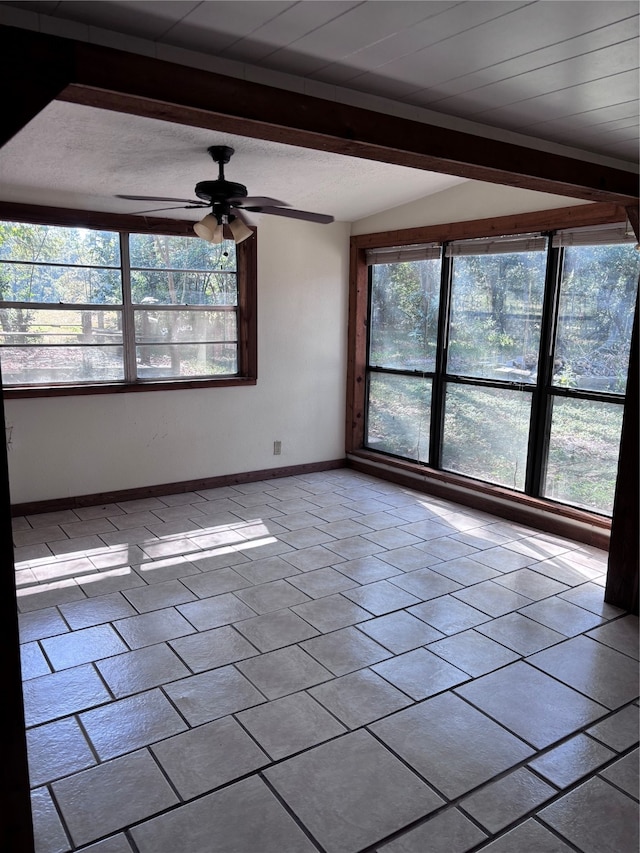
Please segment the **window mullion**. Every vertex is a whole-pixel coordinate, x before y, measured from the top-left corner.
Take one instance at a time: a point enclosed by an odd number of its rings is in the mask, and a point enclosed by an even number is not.
[[[545,480],[551,401],[550,389],[553,373],[554,343],[559,295],[559,287],[562,264],[563,250],[553,247],[550,239],[548,248],[538,360],[537,379],[532,399],[527,459],[527,471],[525,483],[525,493],[539,498]]]
[[[441,468],[445,394],[445,377],[447,362],[447,353],[451,297],[452,267],[452,259],[443,248],[437,341],[436,354],[436,367],[432,387],[431,431],[430,442],[430,466],[434,468]]]
[[[123,346],[125,381],[130,383],[137,381],[136,360],[135,323],[131,293],[131,277],[129,243],[129,234],[125,232],[120,232],[120,245],[123,305],[122,310]]]

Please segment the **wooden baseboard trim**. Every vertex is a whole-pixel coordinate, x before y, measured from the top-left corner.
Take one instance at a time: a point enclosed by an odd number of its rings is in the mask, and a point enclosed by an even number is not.
[[[517,493],[511,493],[506,489],[470,480],[460,476],[437,471],[430,471],[421,466],[387,460],[372,453],[361,452],[347,454],[348,465],[356,470],[479,510],[549,533],[587,544],[608,551],[611,525],[611,520],[605,517]]]
[[[38,514],[42,513],[139,499],[229,486],[269,479],[274,479],[343,468],[347,465],[345,458],[327,461],[267,469],[165,484],[64,498],[13,504],[11,508],[12,517]]]

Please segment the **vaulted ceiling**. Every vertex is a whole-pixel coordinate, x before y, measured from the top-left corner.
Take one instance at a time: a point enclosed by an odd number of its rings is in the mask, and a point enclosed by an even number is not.
[[[0,22],[163,59],[338,102],[626,170],[636,169],[638,146],[638,3],[625,0],[527,0],[407,0],[235,0],[231,2],[183,0],[176,2],[30,0],[0,3]],[[214,177],[214,168],[205,151],[210,144],[231,144],[236,150],[227,176],[246,184],[250,193],[284,198],[293,205],[351,220],[414,200],[452,185],[464,178],[242,136],[54,100],[0,152],[1,199],[118,212],[134,212],[135,206],[113,198],[119,193],[190,197],[195,182]]]

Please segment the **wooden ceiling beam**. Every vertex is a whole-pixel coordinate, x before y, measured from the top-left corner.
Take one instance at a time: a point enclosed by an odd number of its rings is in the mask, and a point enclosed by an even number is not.
[[[100,108],[325,151],[581,199],[633,206],[638,202],[638,177],[633,172],[386,114],[100,46],[9,27],[0,27],[0,56],[5,67],[5,78],[15,80],[18,88],[9,107],[14,115],[8,132],[11,136],[53,98]]]

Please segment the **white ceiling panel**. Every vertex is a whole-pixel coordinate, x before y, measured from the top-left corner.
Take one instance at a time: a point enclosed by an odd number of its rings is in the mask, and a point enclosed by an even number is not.
[[[512,59],[504,60],[452,79],[432,88],[427,88],[415,95],[414,99],[437,110],[439,102],[448,96],[467,94],[483,86],[504,81],[525,74],[533,73],[542,68],[577,57],[590,54],[595,51],[632,39],[636,40],[636,52],[637,54],[638,16],[559,42],[547,47],[519,54]]]
[[[520,75],[476,89],[469,94],[430,103],[430,108],[441,109],[446,113],[452,110],[463,110],[465,115],[472,117],[491,109],[509,106],[528,99],[591,83],[625,73],[628,69],[638,65],[638,47],[635,39],[568,60],[550,65],[528,73],[520,80]]]
[[[569,147],[588,159],[609,158],[634,169],[638,158],[638,3],[633,0],[515,0],[89,0],[0,0],[0,22],[87,40],[211,70],[388,113],[406,115],[500,139],[520,132],[523,144]],[[238,149],[228,169],[230,179],[245,182],[252,194],[282,196],[293,206],[350,220],[405,203],[453,185],[460,179],[248,139],[211,134],[207,131],[117,114],[88,113],[74,104],[52,104],[0,153],[1,196],[10,199],[132,213],[131,205],[113,199],[117,193],[188,197],[197,181],[214,175],[215,168],[205,151],[210,144],[231,144]],[[177,216],[192,217],[194,212],[176,211]]]
[[[332,0],[328,3],[324,0],[306,0],[306,2],[297,2],[273,19],[259,27],[248,36],[235,42],[232,49],[234,60],[253,63],[270,56],[283,47],[294,43],[304,36],[333,20],[342,16],[352,8],[359,4],[359,0]]]

